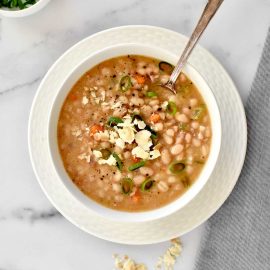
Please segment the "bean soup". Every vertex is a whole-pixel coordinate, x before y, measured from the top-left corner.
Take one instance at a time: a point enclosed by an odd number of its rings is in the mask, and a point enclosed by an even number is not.
[[[144,56],[128,55],[107,60],[99,64],[87,72],[78,80],[69,93],[62,107],[58,123],[58,145],[65,169],[72,180],[82,192],[90,198],[107,207],[124,211],[140,211],[151,210],[166,205],[180,196],[196,181],[207,159],[211,144],[211,128],[210,117],[204,101],[196,87],[188,77],[182,73],[179,77],[176,84],[177,94],[173,94],[159,85],[167,82],[173,69],[172,64]]]

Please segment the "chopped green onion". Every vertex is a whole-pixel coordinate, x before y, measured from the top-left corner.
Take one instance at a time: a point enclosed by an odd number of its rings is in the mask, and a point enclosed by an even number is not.
[[[133,180],[130,178],[124,178],[121,182],[122,192],[127,195],[131,193],[133,188]]]
[[[191,185],[189,177],[185,175],[184,177],[179,180],[183,183],[183,184],[185,188],[191,187],[189,186]]]
[[[166,108],[168,113],[174,116],[175,115],[177,111],[177,107],[175,103],[171,101],[169,101],[167,107]]]
[[[122,92],[126,92],[127,91],[132,87],[131,79],[128,75],[123,77],[122,77],[120,81],[120,89]]]
[[[143,161],[140,161],[129,166],[128,169],[129,171],[133,171],[139,168],[144,166],[146,162],[147,161],[141,160]]]
[[[30,5],[32,5],[36,3],[38,1],[34,0],[27,0],[29,1],[23,0],[0,0],[0,7],[5,7],[13,9],[14,8],[24,9],[28,7]]]
[[[188,94],[188,93],[190,90],[190,89],[189,85],[182,85],[179,87],[177,87],[177,90],[179,93]]]
[[[134,122],[135,119],[142,121],[143,121],[143,118],[138,114],[133,114],[131,120],[132,118],[132,122]]]
[[[140,189],[143,191],[149,191],[153,186],[155,182],[155,181],[148,178],[146,179],[145,179],[143,183],[141,185]]]
[[[153,98],[151,97],[156,97],[157,95],[157,93],[153,91],[148,91],[147,93],[146,91],[146,95],[145,93],[146,97]]]
[[[194,162],[201,165],[205,163],[204,161],[200,160],[195,160]]]
[[[152,129],[149,125],[146,125],[145,129],[151,132],[151,137],[152,139],[156,139],[157,137],[157,132]]]
[[[108,149],[101,149],[100,151],[102,154],[102,158],[106,160],[110,157],[111,153],[112,152]]]
[[[205,105],[201,105],[201,106],[194,109],[191,116],[191,119],[196,120],[200,119],[202,116],[205,110]]]
[[[172,163],[169,166],[169,170],[174,174],[178,174],[183,172],[186,166],[183,162],[179,161],[176,161]]]
[[[110,117],[107,123],[108,123],[109,126],[112,127],[120,123],[123,123],[123,120],[121,118],[117,117]]]
[[[182,131],[186,131],[187,130],[187,126],[189,126],[185,123],[181,122],[179,125],[179,129]]]
[[[159,64],[159,69],[162,70],[162,71],[170,74],[172,72],[173,68],[174,67],[170,64],[164,61],[161,61]]]
[[[112,154],[116,161],[116,165],[119,170],[122,171],[123,167],[123,163],[119,156],[114,152],[113,154]]]

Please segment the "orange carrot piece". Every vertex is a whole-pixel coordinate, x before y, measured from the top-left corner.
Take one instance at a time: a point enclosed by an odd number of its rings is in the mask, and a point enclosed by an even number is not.
[[[135,163],[140,161],[141,159],[135,156],[132,156],[132,158]]]
[[[73,94],[70,95],[70,100],[75,101],[77,100],[77,96]]]
[[[136,78],[137,83],[142,84],[144,84],[146,80],[144,76],[136,74],[137,75],[134,75],[135,80]]]
[[[150,121],[154,123],[157,123],[160,119],[160,115],[157,113],[153,113],[150,117]]]
[[[132,197],[132,201],[135,203],[138,203],[141,197],[140,191],[138,190],[137,189],[135,193]]]
[[[104,127],[100,125],[96,124],[94,125],[90,128],[90,135],[94,135],[96,133],[100,131],[104,131]]]

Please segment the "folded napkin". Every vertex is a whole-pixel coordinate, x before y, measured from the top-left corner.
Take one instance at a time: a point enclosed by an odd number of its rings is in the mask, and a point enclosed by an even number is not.
[[[218,212],[207,222],[205,235],[204,235],[195,268],[197,270],[239,270],[269,270],[270,268],[270,31],[269,31],[260,62],[246,107],[246,111],[248,126],[248,145],[246,158],[242,172],[235,188],[230,196]]]

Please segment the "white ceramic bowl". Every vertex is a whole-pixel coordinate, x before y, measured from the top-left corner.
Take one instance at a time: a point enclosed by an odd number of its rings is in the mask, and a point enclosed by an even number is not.
[[[50,0],[38,0],[38,2],[31,6],[22,10],[18,9],[19,10],[12,10],[5,8],[1,7],[0,10],[0,17],[5,17],[16,18],[28,16],[33,14],[39,11],[46,5],[47,5]]]
[[[176,65],[179,56],[171,54],[170,52],[156,47],[149,47],[139,44],[123,44],[106,48],[90,55],[71,71],[59,89],[53,89],[56,93],[53,105],[50,111],[49,120],[49,126],[48,135],[51,158],[58,176],[70,193],[80,202],[85,206],[98,214],[107,218],[124,222],[141,222],[153,220],[161,218],[171,214],[177,211],[193,199],[199,192],[206,183],[214,169],[219,153],[221,142],[221,122],[219,110],[214,95],[206,82],[196,70],[187,63],[184,72],[193,82],[197,87],[203,97],[208,108],[211,119],[212,131],[212,145],[208,159],[201,173],[196,181],[185,194],[169,204],[158,209],[147,211],[134,213],[114,210],[105,207],[92,200],[82,193],[71,180],[66,172],[62,162],[57,143],[57,124],[60,111],[64,101],[71,88],[84,73],[99,63],[110,58],[130,54],[143,55],[156,58]]]

